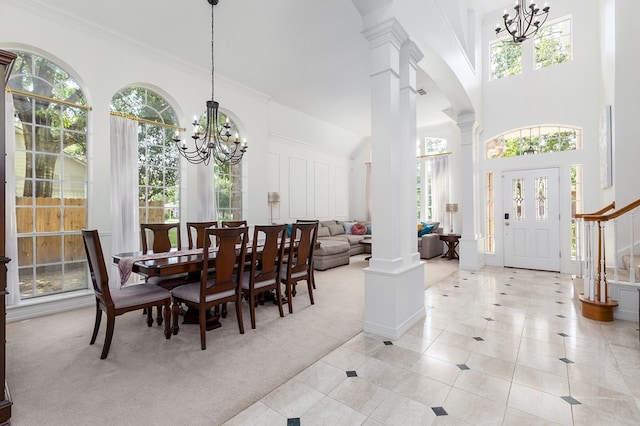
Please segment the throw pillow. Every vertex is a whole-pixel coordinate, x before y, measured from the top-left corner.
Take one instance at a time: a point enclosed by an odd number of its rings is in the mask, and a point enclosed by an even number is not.
[[[434,228],[432,224],[421,222],[420,227],[418,233],[418,237],[421,237],[430,233],[431,233]]]
[[[292,228],[293,224],[287,224],[286,230],[287,236],[287,237],[291,237],[292,232]]]
[[[331,236],[345,234],[345,230],[343,225],[330,225],[328,227]]]
[[[352,235],[352,228],[355,223],[358,223],[356,222],[343,222],[345,233],[347,235]]]
[[[317,237],[327,237],[331,235],[328,227],[324,226],[319,226],[318,228]]]
[[[355,235],[363,235],[365,234],[367,230],[366,226],[360,223],[356,222],[352,227],[352,234]]]

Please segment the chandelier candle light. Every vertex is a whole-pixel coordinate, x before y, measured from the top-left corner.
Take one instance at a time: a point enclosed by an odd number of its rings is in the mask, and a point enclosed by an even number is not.
[[[506,30],[512,38],[514,43],[519,44],[529,38],[534,36],[547,19],[550,8],[546,2],[541,10],[533,0],[529,0],[529,6],[526,5],[526,0],[516,0],[514,7],[515,14],[513,17],[505,10],[503,16],[503,25],[498,24],[495,31],[498,36]]]
[[[185,140],[181,140],[178,129],[172,139],[176,144],[181,155],[193,164],[203,163],[207,166],[213,156],[217,165],[234,165],[240,162],[248,147],[246,140],[240,141],[237,131],[233,138],[228,117],[222,125],[219,121],[219,103],[215,101],[214,92],[214,6],[218,4],[218,0],[206,0],[211,6],[211,100],[206,101],[206,124],[204,128],[200,125],[196,116],[193,123],[194,131],[191,137],[195,145],[190,149]]]

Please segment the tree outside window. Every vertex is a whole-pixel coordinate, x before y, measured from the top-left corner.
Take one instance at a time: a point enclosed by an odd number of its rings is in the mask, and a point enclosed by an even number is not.
[[[507,76],[522,74],[522,68],[521,59],[522,55],[521,46],[505,39],[493,42],[490,46],[490,80],[494,80],[503,78]]]
[[[535,38],[535,68],[538,69],[565,62],[572,60],[571,35],[571,20],[567,19],[552,25],[548,25],[539,30]]]
[[[55,63],[35,54],[17,51],[17,58],[7,85],[12,91],[16,118],[15,180],[16,218],[18,245],[18,266],[20,297],[24,299],[87,288],[88,280],[84,250],[80,229],[86,227],[87,209],[86,185],[87,181],[87,165],[86,158],[88,109],[85,97],[79,85],[69,73]]]

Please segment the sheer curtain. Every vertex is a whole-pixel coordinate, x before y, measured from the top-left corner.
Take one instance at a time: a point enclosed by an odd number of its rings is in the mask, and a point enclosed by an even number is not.
[[[199,164],[197,167],[198,197],[198,221],[217,221],[217,208],[216,203],[215,180],[214,160],[209,165]]]
[[[16,191],[14,164],[15,160],[15,131],[14,108],[13,99],[11,94],[7,94],[5,104],[6,108],[5,117],[6,128],[5,143],[6,157],[5,161],[6,181],[6,186],[5,227],[6,225],[5,248],[6,256],[12,260],[7,265],[7,282],[8,294],[6,299],[7,305],[17,305],[20,301],[18,265],[17,234],[15,197]]]
[[[111,173],[112,239],[111,243],[112,253],[139,251],[139,213],[138,190],[138,125],[137,121],[111,115],[110,133],[111,137],[110,145],[111,149]],[[119,273],[116,266],[110,276],[110,286],[119,287]]]
[[[366,166],[366,188],[365,192],[366,200],[366,221],[369,222],[371,221],[371,212],[372,208],[371,191],[371,163],[367,161]]]
[[[429,167],[431,180],[432,214],[432,220],[444,223],[445,217],[445,207],[449,197],[448,155],[438,155],[437,156],[427,157],[426,162]]]

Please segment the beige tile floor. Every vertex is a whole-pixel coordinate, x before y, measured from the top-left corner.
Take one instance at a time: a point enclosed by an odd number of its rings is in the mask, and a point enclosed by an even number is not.
[[[601,323],[582,318],[578,305],[572,300],[573,288],[570,275],[545,272],[487,267],[478,272],[459,271],[425,291],[426,318],[397,340],[390,341],[375,335],[361,333],[229,421],[227,425],[516,425],[640,425],[640,348],[637,323],[617,320],[611,323]]]

